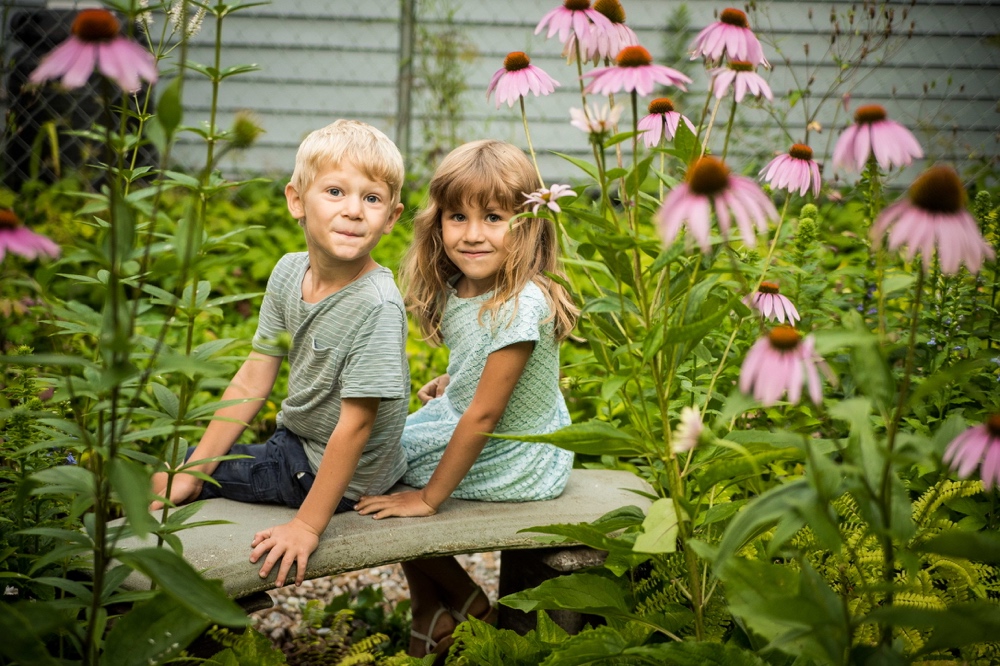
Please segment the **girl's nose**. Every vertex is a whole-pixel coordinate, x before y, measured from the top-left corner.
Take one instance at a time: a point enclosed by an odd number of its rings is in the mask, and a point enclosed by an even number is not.
[[[483,240],[485,236],[483,232],[484,228],[482,223],[478,220],[472,220],[471,218],[465,226],[465,240],[468,242],[477,242]]]

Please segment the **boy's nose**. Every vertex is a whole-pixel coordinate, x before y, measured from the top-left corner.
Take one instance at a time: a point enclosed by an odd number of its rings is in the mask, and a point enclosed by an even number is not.
[[[344,213],[351,217],[356,218],[362,216],[363,205],[360,197],[350,196],[345,198],[345,204]]]

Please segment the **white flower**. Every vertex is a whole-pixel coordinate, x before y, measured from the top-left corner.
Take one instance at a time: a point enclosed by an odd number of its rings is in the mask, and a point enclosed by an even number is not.
[[[623,113],[625,106],[616,104],[612,106],[606,104],[601,107],[595,104],[586,106],[586,112],[584,109],[570,108],[571,119],[571,125],[585,132],[598,135],[607,133],[617,124]]]
[[[173,27],[175,32],[185,32],[187,37],[191,37],[199,32],[206,14],[206,9],[202,8],[192,11],[193,7],[189,7],[187,13],[187,23],[186,30],[182,25],[182,16],[184,5],[183,1],[173,2],[167,10],[168,17]]]
[[[526,204],[535,204],[532,208],[532,213],[536,215],[540,207],[544,205],[554,212],[559,213],[561,209],[557,202],[557,199],[568,196],[575,196],[575,193],[569,185],[558,184],[554,184],[549,188],[542,188],[530,194],[524,194],[526,200]]]
[[[671,442],[673,454],[677,455],[688,452],[695,448],[699,442],[703,431],[703,426],[699,411],[691,407],[686,406],[682,409],[678,425]]]

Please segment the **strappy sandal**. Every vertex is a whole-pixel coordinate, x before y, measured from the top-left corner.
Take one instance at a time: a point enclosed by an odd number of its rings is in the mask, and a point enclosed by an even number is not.
[[[477,587],[467,599],[460,610],[451,609],[451,614],[459,623],[468,621],[469,617],[469,609],[478,596],[481,595],[489,602],[488,598],[481,588]],[[496,626],[498,619],[498,610],[494,605],[489,605],[487,612],[481,615],[477,615],[473,614],[472,617],[491,625]]]
[[[453,635],[449,634],[436,641],[432,636],[437,623],[441,616],[450,612],[445,606],[439,606],[432,618],[428,630],[428,634],[422,634],[411,628],[410,636],[424,642],[425,651],[425,655],[430,654],[441,655],[447,653],[454,641]]]

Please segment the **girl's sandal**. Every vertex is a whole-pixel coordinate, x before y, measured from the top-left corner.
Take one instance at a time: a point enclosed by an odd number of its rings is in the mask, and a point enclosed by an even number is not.
[[[478,596],[481,595],[489,602],[489,600],[481,588],[477,587],[467,599],[464,604],[461,610],[450,610],[451,614],[459,623],[468,621],[469,617],[469,610]],[[492,626],[496,626],[498,619],[498,610],[495,606],[489,605],[487,611],[480,615],[471,614],[471,616]]]
[[[432,618],[428,628],[428,634],[423,634],[411,628],[411,637],[424,642],[425,651],[425,655],[430,654],[441,655],[447,653],[454,641],[452,634],[448,634],[436,640],[432,636],[439,619],[450,610],[443,606],[439,606]]]

